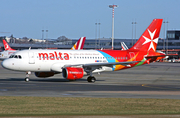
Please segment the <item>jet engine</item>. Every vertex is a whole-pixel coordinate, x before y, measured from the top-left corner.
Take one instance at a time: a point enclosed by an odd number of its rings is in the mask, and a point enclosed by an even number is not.
[[[73,80],[82,78],[84,74],[84,72],[83,68],[78,67],[80,68],[74,67],[65,67],[67,68],[63,68],[62,74],[64,78],[68,79],[69,80]]]
[[[35,76],[42,78],[44,78],[54,76],[55,73],[53,72],[35,72]]]

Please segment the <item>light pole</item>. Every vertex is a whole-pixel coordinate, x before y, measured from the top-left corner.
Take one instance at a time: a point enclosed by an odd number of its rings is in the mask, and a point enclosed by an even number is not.
[[[96,27],[95,34],[95,50],[97,47],[96,48],[97,43],[97,25],[98,23],[96,21],[95,26]]]
[[[119,6],[115,5],[109,5],[109,8],[112,8],[112,51],[114,47],[114,44],[113,46],[114,43],[114,8],[117,8]]]
[[[134,22],[135,26],[135,44],[136,42],[136,26],[137,22]]]
[[[132,22],[132,47],[133,45],[133,26],[134,22]]]
[[[46,50],[48,47],[48,30],[46,30],[46,42],[47,40],[46,45]]]
[[[45,48],[43,47],[44,45],[44,30],[42,30],[42,37],[43,43],[42,44],[42,48]]]
[[[164,40],[166,39],[166,54],[168,54],[168,34],[167,36],[168,28],[168,23],[170,22],[167,21],[162,22],[164,23],[164,35],[165,39]],[[163,48],[165,51],[165,40],[163,43]],[[167,22],[167,29],[165,31],[166,24]]]
[[[165,41],[166,37],[165,33],[166,35],[165,24],[166,22],[164,20],[163,24],[164,22],[164,34],[163,47],[164,52],[165,50]]]
[[[99,27],[99,50],[100,48],[100,27],[101,23],[98,23]]]
[[[42,40],[44,40],[44,30],[42,30]]]
[[[166,38],[167,38],[166,41],[166,54],[168,54],[168,34],[167,36],[168,29],[168,24],[169,22],[167,20],[166,24],[167,22],[167,27]]]
[[[96,22],[95,24],[96,26],[95,37],[95,49],[96,49],[100,48],[100,28],[101,23],[99,22],[100,23]],[[97,30],[98,26],[97,25],[99,25],[99,34]],[[99,39],[99,43],[97,40]],[[99,36],[96,36],[98,35],[99,35]],[[99,37],[98,39],[97,37]]]
[[[133,45],[133,25],[135,25],[135,44],[136,42],[136,26],[137,22],[132,22],[132,47]]]

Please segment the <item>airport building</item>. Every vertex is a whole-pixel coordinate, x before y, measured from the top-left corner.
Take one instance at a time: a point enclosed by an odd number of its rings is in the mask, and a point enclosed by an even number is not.
[[[67,40],[68,42],[66,43],[66,39],[64,43],[63,42],[57,43],[57,41],[53,41],[53,39],[52,39],[48,41],[47,40],[44,44],[43,42],[39,43],[40,42],[34,43],[9,43],[9,44],[13,49],[17,49],[19,50],[23,49],[27,49],[30,47],[33,49],[47,48],[64,49],[69,49],[79,40],[77,39]],[[160,38],[158,42],[157,49],[167,53],[168,52],[172,53],[176,53],[180,52],[180,30],[168,30],[167,32],[166,39]],[[111,38],[90,39],[87,38],[84,45],[84,49],[111,49],[112,45],[112,43]],[[117,50],[121,49],[121,42],[123,42],[128,46],[126,47],[131,48],[135,43],[138,39],[114,39],[114,49]],[[3,45],[4,44],[0,43],[0,47],[3,47]]]

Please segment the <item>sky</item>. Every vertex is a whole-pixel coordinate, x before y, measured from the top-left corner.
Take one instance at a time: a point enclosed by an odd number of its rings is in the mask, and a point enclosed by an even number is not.
[[[77,39],[84,35],[88,39],[94,39],[98,37],[110,38],[112,34],[112,9],[108,6],[114,4],[119,6],[115,8],[114,25],[114,37],[118,39],[124,39],[139,38],[144,31],[155,18],[162,18],[166,22],[168,21],[169,23],[163,23],[160,36],[162,38],[164,38],[164,29],[180,29],[180,0],[0,0],[0,17],[1,15],[0,24],[0,36],[10,36],[12,33],[14,37],[19,38],[25,37],[37,39],[42,39],[42,30],[48,30],[48,33],[44,32],[44,38],[55,39],[61,36],[65,36],[70,39]],[[132,22],[137,22],[137,25],[132,25]],[[97,25],[97,32],[95,23],[100,23],[100,25]],[[132,30],[134,35],[132,37]]]

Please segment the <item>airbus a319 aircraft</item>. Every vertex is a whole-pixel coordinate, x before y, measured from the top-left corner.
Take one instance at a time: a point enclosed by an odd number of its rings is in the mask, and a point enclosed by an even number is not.
[[[50,77],[55,74],[62,73],[63,77],[69,80],[81,79],[83,76],[88,75],[87,80],[89,82],[95,82],[96,78],[91,74],[98,72],[111,71],[115,71],[134,67],[149,63],[154,61],[154,56],[156,56],[156,49],[163,19],[154,19],[152,22],[139,39],[134,46],[127,50],[32,50],[25,50],[14,53],[10,58],[3,61],[2,64],[3,67],[10,70],[21,71],[26,72],[26,76],[25,81],[29,81],[29,73],[34,72],[37,77]]]

